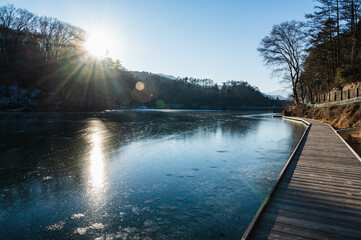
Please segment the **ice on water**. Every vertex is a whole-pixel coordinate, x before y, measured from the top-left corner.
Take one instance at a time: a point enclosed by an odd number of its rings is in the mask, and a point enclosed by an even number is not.
[[[77,228],[74,232],[74,234],[83,235],[86,233],[89,228],[90,227],[86,227],[82,228]]]
[[[104,225],[101,223],[95,223],[93,224],[88,228],[96,230],[100,230],[104,229]]]
[[[85,215],[81,213],[77,213],[79,214],[74,214],[69,218],[74,219],[79,219],[84,217]]]
[[[44,230],[49,231],[54,231],[63,229],[64,224],[65,223],[61,221],[59,222],[58,222],[54,224],[48,226],[44,228]]]

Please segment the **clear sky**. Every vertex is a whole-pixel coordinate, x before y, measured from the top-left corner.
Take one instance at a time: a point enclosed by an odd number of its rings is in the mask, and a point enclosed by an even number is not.
[[[209,78],[219,83],[229,80],[242,80],[260,88],[263,93],[283,88],[279,83],[279,79],[270,77],[271,70],[264,66],[261,58],[256,50],[261,39],[270,32],[272,26],[286,20],[304,20],[304,14],[313,12],[314,1],[310,0],[199,0],[86,0],[0,0],[0,5],[11,4],[18,8],[25,8],[39,15],[54,17],[80,27],[93,34],[104,34],[111,42],[109,48],[111,56],[119,59],[128,70],[146,71],[184,77]]]

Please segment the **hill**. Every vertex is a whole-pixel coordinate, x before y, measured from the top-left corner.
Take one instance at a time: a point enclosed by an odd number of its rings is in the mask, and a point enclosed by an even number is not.
[[[273,99],[262,94],[257,87],[252,86],[246,82],[240,81],[229,81],[225,82],[220,86],[209,79],[183,78],[174,79],[166,77],[163,75],[144,72],[131,72],[136,80],[144,84],[144,88],[138,95],[140,102],[147,107],[156,107],[163,106],[169,108],[216,109],[238,109],[248,107],[271,107],[275,106],[279,107],[283,107],[283,101]]]

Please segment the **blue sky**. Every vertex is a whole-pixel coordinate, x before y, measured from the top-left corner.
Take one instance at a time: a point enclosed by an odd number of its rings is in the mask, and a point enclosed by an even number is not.
[[[267,92],[282,88],[278,78],[271,78],[271,70],[264,66],[261,58],[256,50],[261,39],[270,32],[272,26],[286,20],[304,20],[304,14],[313,12],[314,1],[310,0],[208,0],[116,0],[60,0],[56,1],[44,0],[1,0],[1,4],[13,4],[18,8],[25,8],[39,15],[47,15],[80,27],[94,34],[101,32],[111,40],[110,55],[119,59],[128,70],[146,71],[184,77],[210,78],[219,83],[229,80],[242,80],[260,88],[261,91]]]

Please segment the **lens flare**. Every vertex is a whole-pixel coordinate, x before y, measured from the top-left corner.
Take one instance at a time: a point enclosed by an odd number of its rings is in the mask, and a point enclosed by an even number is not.
[[[137,82],[135,87],[136,87],[137,90],[140,91],[144,90],[145,86],[143,82]]]
[[[157,108],[161,108],[161,109],[165,107],[165,102],[162,100],[157,100],[156,103]]]

